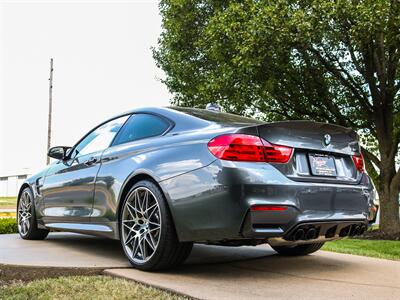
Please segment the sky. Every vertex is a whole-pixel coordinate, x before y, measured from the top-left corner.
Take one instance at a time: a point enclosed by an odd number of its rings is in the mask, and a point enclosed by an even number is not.
[[[49,64],[50,58],[54,58],[52,146],[61,145],[71,146],[89,130],[107,118],[130,109],[142,106],[168,106],[171,96],[167,89],[159,80],[165,75],[156,65],[152,57],[151,47],[156,46],[161,30],[161,19],[158,8],[158,1],[87,1],[63,1],[59,0],[45,1],[0,0],[0,176],[25,171],[31,174],[46,165],[47,139],[48,93]]]

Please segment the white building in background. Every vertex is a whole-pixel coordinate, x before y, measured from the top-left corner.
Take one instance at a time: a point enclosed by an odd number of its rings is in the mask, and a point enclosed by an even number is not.
[[[26,170],[24,171],[16,172],[5,174],[1,174],[0,172],[0,197],[16,197],[21,186],[25,180],[29,175],[27,171]]]

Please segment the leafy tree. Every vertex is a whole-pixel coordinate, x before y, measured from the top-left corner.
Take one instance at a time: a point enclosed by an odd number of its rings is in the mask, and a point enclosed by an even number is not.
[[[400,129],[400,0],[272,0],[268,1],[258,0],[161,0],[160,7],[164,30],[159,40],[159,48],[154,50],[154,56],[158,64],[166,73],[165,83],[174,95],[172,102],[176,105],[202,107],[209,102],[217,102],[228,111],[272,120],[287,119],[305,119],[329,122],[352,128],[361,134],[363,146],[363,152],[369,174],[375,179],[381,203],[381,231],[392,234],[400,232],[399,209],[400,173],[395,163],[399,153]]]

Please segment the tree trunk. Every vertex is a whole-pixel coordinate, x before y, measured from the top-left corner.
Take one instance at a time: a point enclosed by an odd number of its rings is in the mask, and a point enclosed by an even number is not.
[[[378,191],[380,204],[380,231],[386,234],[398,234],[400,231],[399,200],[399,190],[393,190],[390,185],[390,182],[381,182],[381,186]]]
[[[395,157],[398,149],[396,140],[394,139],[393,122],[393,105],[388,105],[379,108],[375,114],[375,121],[377,134],[377,138],[379,143],[380,165],[379,184],[378,190],[380,203],[380,231],[384,234],[400,234],[399,201],[399,187],[396,169]],[[393,103],[393,99],[375,99],[373,103],[382,102]]]

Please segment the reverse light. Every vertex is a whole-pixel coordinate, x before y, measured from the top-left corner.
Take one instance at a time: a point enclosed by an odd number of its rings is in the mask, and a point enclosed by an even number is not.
[[[279,206],[261,205],[254,205],[256,206],[251,206],[251,211],[285,211],[289,208],[286,206]]]
[[[356,168],[359,172],[364,172],[364,162],[362,154],[358,154],[360,155],[353,155],[352,158]]]
[[[243,134],[231,134],[227,135],[223,135],[213,138],[208,144],[208,148],[211,153],[219,159],[235,161],[267,162],[278,163],[287,163],[292,155],[293,148],[285,146],[271,144],[268,142],[256,136]]]

